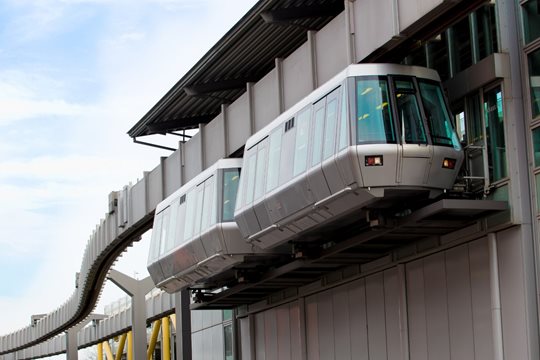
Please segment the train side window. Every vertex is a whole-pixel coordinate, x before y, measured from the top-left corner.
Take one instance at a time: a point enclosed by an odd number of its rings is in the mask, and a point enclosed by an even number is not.
[[[323,159],[327,159],[334,153],[335,143],[336,127],[338,98],[335,97],[327,103],[326,110],[326,116],[324,136],[324,140]]]
[[[443,95],[442,89],[438,83],[424,80],[419,80],[420,92],[425,112],[431,132],[432,141],[434,145],[448,146],[452,146],[457,149],[460,149],[460,145],[453,128]]]
[[[167,240],[169,229],[170,209],[170,205],[169,207],[165,209],[162,213],[162,224],[161,229],[160,240],[159,255],[163,255],[165,251],[165,247]]]
[[[348,108],[347,93],[345,85],[342,90],[341,105],[341,110],[339,124],[339,131],[338,150],[342,150],[347,147],[349,141],[348,140]]]
[[[202,184],[196,188],[197,198],[196,206],[195,210],[194,233],[193,235],[195,236],[199,235],[201,231],[202,217],[203,209],[202,207],[204,199],[204,185]]]
[[[245,201],[245,205],[249,205],[253,202],[255,180],[256,162],[256,157],[257,153],[254,151],[249,157],[247,163],[247,168],[245,174],[246,186]]]
[[[170,211],[169,220],[167,225],[168,229],[168,234],[166,235],[166,239],[165,244],[162,248],[162,254],[167,252],[173,248],[175,240],[176,232],[176,224],[178,220],[178,200],[170,204]]]
[[[185,223],[186,211],[186,206],[185,197],[185,193],[181,198],[178,204],[178,209],[176,225],[176,233],[174,241],[174,245],[177,246],[183,243],[184,241],[184,230],[186,222]],[[184,201],[182,201],[182,198],[184,198]]]
[[[214,176],[206,180],[204,184],[203,197],[202,208],[201,231],[204,231],[214,224],[213,218],[214,208]]]
[[[266,145],[268,140],[264,139],[261,143],[258,144],[257,157],[257,162],[255,175],[254,194],[254,200],[258,200],[264,195],[266,175],[268,149]]]
[[[194,225],[195,212],[197,196],[198,193],[196,188],[191,190],[187,193],[186,208],[186,218],[184,230],[184,240],[186,241],[191,239],[193,235]]]
[[[268,166],[266,181],[266,192],[273,190],[278,184],[279,176],[279,166],[281,150],[281,145],[282,139],[281,128],[279,128],[270,135]]]
[[[370,143],[395,143],[395,139],[392,115],[389,104],[389,95],[388,82],[386,79],[374,78],[358,77],[356,83],[356,112],[357,144]]]
[[[325,108],[323,106],[316,110],[314,118],[313,148],[312,158],[311,162],[311,166],[319,164],[321,160],[322,152],[322,148],[324,125],[324,112]]]
[[[311,105],[302,111],[298,116],[298,126],[296,136],[294,156],[293,177],[305,171],[307,166],[308,145],[309,135],[309,130],[311,111]]]
[[[416,95],[416,91],[411,80],[402,79],[395,81],[396,89],[396,98],[398,114],[398,120],[400,125],[402,141],[408,144],[427,144],[427,139]]]
[[[149,252],[148,263],[152,263],[159,255],[160,243],[161,233],[162,221],[163,211],[155,216],[154,225],[152,232],[151,247]]]
[[[223,181],[222,196],[223,200],[222,207],[222,215],[221,222],[229,222],[234,220],[234,210],[237,196],[238,186],[240,174],[240,169],[228,169],[223,171]]]

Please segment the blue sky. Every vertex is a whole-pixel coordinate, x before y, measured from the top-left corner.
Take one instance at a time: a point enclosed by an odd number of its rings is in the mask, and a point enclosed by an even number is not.
[[[165,93],[256,1],[249,0],[0,0],[0,318],[0,335],[27,325],[31,314],[49,312],[65,301],[73,291],[75,273],[79,268],[85,244],[107,208],[107,194],[141,178],[143,170],[150,170],[159,163],[159,157],[170,153],[132,143],[126,133]],[[122,271],[144,277],[148,240],[143,240],[132,248],[116,266]],[[113,299],[118,293],[106,286],[102,303]]]

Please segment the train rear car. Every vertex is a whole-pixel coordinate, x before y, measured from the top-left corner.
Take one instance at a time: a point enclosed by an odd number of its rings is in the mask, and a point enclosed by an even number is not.
[[[148,261],[148,270],[156,286],[170,293],[174,293],[187,287],[205,287],[217,275],[223,276],[226,271],[249,261],[267,256],[261,251],[244,241],[233,218],[234,209],[242,161],[241,159],[222,159],[183,186],[157,206]]]
[[[451,121],[451,117],[437,73],[431,69],[390,64],[360,64],[352,65],[298,103],[248,140],[244,157],[244,175],[241,181],[234,217],[243,235],[249,242],[266,249],[303,236],[316,228],[339,221],[345,216],[361,209],[390,207],[422,198],[433,198],[452,187],[463,159],[463,153]]]

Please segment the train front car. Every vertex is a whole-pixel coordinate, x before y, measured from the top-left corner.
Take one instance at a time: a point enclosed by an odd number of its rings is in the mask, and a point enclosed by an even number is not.
[[[187,183],[157,206],[148,261],[148,270],[156,286],[170,293],[174,293],[187,287],[205,287],[209,281],[251,257],[261,255],[261,251],[244,241],[233,218],[234,208],[240,174],[242,159],[222,159]]]
[[[312,230],[328,224],[335,226],[348,215],[363,216],[359,209],[390,208],[422,198],[434,198],[445,190],[452,188],[463,159],[463,152],[452,125],[450,113],[436,72],[426,68],[389,64],[358,64],[351,66],[305,98],[248,140],[244,157],[244,175],[241,181],[235,213],[235,219],[244,237],[261,248],[272,248],[292,239],[313,238]]]

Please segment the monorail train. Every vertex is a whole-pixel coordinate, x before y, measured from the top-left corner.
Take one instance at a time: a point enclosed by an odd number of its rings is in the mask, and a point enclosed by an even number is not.
[[[264,262],[283,251],[281,244],[293,240],[313,238],[314,230],[328,225],[339,227],[343,219],[363,215],[358,210],[397,207],[406,200],[437,197],[446,189],[452,188],[463,159],[463,152],[452,125],[450,113],[436,71],[425,68],[388,64],[356,64],[349,67],[285,112],[263,129],[249,138],[245,146],[242,175],[240,177],[241,159],[223,159],[200,174],[157,206],[148,265],[148,269],[157,286],[171,293],[187,287],[193,288],[211,286],[212,281],[233,269]]]
[[[340,220],[343,216],[361,208],[395,206],[405,199],[437,196],[447,189],[452,188],[464,156],[453,126],[438,74],[432,69],[391,64],[359,64],[350,66],[284,113],[263,129],[250,137],[245,145],[243,175],[241,179],[234,217],[245,239],[261,248],[268,249],[298,237],[316,227]]]
[[[221,159],[187,183],[157,206],[155,215],[148,262],[148,270],[156,286],[172,294],[188,286],[192,287],[205,283],[214,276],[218,275],[234,266],[244,262],[257,263],[252,257],[268,258],[270,254],[244,241],[233,218],[236,197],[242,159]]]

